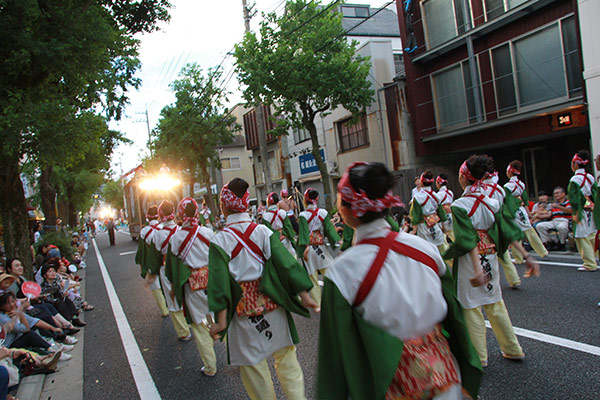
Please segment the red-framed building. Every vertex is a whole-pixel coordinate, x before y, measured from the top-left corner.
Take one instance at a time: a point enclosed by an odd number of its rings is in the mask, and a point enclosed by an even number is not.
[[[581,49],[576,0],[413,0],[397,2],[400,28],[403,43],[410,51],[404,51],[407,102],[411,117],[416,155],[423,158],[426,165],[438,171],[446,170],[455,176],[461,161],[470,154],[480,151],[493,156],[501,172],[512,159],[521,159],[527,169],[524,177],[531,195],[541,189],[550,190],[556,185],[566,185],[571,174],[569,166],[572,154],[581,148],[590,148],[590,135],[582,73]]]

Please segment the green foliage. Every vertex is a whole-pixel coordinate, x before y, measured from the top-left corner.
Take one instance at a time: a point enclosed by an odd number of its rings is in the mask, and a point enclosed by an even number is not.
[[[186,171],[193,178],[205,181],[209,179],[208,170],[211,159],[218,159],[215,146],[231,143],[234,132],[240,129],[235,122],[235,117],[228,115],[228,111],[224,106],[227,94],[218,81],[222,73],[214,69],[209,69],[205,74],[197,64],[193,63],[185,66],[182,70],[177,80],[170,85],[176,96],[176,102],[163,108],[158,126],[154,133],[155,138],[152,143],[155,158],[166,161],[169,166],[181,171]],[[149,166],[154,163],[148,162]]]
[[[120,181],[110,180],[103,185],[102,192],[102,199],[112,207],[116,209],[120,209],[124,208],[123,187]]]

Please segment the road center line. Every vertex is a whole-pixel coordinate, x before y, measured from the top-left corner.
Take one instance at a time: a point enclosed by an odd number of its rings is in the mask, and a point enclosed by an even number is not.
[[[160,400],[161,397],[150,374],[136,341],[113,284],[97,245],[95,238],[93,241],[96,255],[103,278],[109,299],[125,351],[141,400]]]
[[[540,341],[575,350],[582,352],[588,353],[593,355],[600,356],[600,347],[595,346],[562,338],[555,336],[542,333],[521,328],[513,327],[514,331],[516,335],[521,336]],[[487,327],[491,328],[489,321],[485,321]]]
[[[580,263],[576,264],[570,263],[552,262],[548,261],[544,261],[538,260],[537,262],[540,264],[548,265],[565,266],[576,268],[580,267],[583,265]]]
[[[137,249],[136,251],[131,251],[119,253],[120,256],[126,255],[133,254],[137,253]]]

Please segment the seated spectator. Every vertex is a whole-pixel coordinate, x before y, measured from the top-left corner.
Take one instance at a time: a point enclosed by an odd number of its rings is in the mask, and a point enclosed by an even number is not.
[[[549,221],[551,218],[551,214],[552,206],[549,202],[549,195],[544,191],[542,190],[538,192],[538,202],[533,205],[531,212],[531,222],[534,227],[540,222],[545,221]]]
[[[24,269],[22,264],[19,259],[14,258],[7,261],[7,273],[11,274],[15,279],[12,285],[8,286],[8,290],[14,293],[20,302],[30,301],[31,305],[25,312],[29,315],[41,319],[54,327],[62,329],[63,334],[54,335],[54,334],[43,335],[52,337],[64,343],[71,344],[75,342],[74,338],[69,337],[65,335],[72,335],[80,331],[76,328],[59,313],[53,305],[40,299],[39,297],[28,299],[21,289],[23,283],[27,281],[23,276]]]
[[[548,250],[567,250],[566,242],[567,240],[569,229],[569,222],[571,218],[572,209],[564,189],[558,185],[553,191],[554,203],[551,204],[551,217],[549,221],[542,221],[536,225],[536,229],[542,241]],[[549,232],[555,229],[558,233],[558,242],[552,239],[552,238]]]
[[[25,303],[18,307],[15,295],[11,292],[5,292],[0,297],[0,323],[6,334],[4,345],[10,348],[39,348],[46,349],[50,348],[50,344],[43,339],[38,333],[30,330],[30,327],[38,323],[39,319],[31,317],[24,313]]]
[[[60,261],[57,267],[57,277],[62,281],[62,285],[66,290],[68,298],[71,300],[78,310],[90,311],[94,309],[94,307],[88,304],[82,297],[79,291],[80,284],[78,281],[68,269],[69,264],[67,260],[64,259]]]
[[[41,284],[42,292],[45,296],[48,302],[52,304],[66,320],[70,321],[76,327],[81,327],[86,325],[84,322],[78,319],[79,312],[71,300],[67,297],[66,288],[61,280],[57,277],[56,268],[53,264],[49,263],[44,265],[41,270],[41,276],[43,280]]]

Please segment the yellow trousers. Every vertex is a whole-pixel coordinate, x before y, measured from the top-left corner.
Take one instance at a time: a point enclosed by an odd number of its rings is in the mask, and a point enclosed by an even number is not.
[[[583,261],[583,266],[589,270],[596,270],[598,267],[595,256],[594,249],[595,234],[592,234],[587,237],[583,238],[575,238],[576,246],[578,250]]]
[[[317,270],[312,274],[308,276],[313,284],[313,288],[310,290],[310,294],[313,299],[317,304],[321,305],[321,296],[322,298],[321,288],[318,282],[319,270]]]
[[[546,257],[549,253],[541,241],[537,233],[533,227],[523,232],[529,243],[535,252],[541,257]],[[513,251],[513,256],[517,264],[523,264],[524,260],[521,254],[517,251]]]
[[[170,314],[173,325],[178,337],[180,338],[189,337],[190,333],[189,327],[185,318],[183,309],[179,311],[175,312],[170,311]]]
[[[152,293],[158,306],[163,317],[165,317],[169,315],[169,311],[167,307],[165,299],[163,294],[162,289],[154,289],[156,290],[152,290]]]
[[[214,342],[210,336],[209,329],[204,322],[200,324],[192,324],[191,329],[195,342],[204,365],[204,372],[208,374],[213,374],[217,372],[217,368],[216,357],[214,349]]]
[[[288,400],[305,400],[303,372],[297,359],[295,346],[287,346],[273,353],[275,360],[275,368],[278,379],[285,395]],[[268,364],[266,359],[255,365],[240,367],[242,381],[251,400],[275,400],[276,398]]]
[[[508,251],[500,256],[498,256],[498,260],[504,271],[505,276],[509,285],[514,287],[515,285],[519,285],[521,282],[518,272],[512,260]]]
[[[483,306],[493,331],[503,353],[510,356],[519,356],[523,355],[523,351],[516,337],[506,308],[503,300],[496,303]],[[463,313],[468,330],[470,338],[479,356],[482,363],[487,363],[488,353],[487,355],[486,327],[484,317],[480,307],[470,309],[463,309]]]
[[[454,243],[455,239],[454,231],[452,230],[448,230],[450,231],[446,231],[446,233],[447,237],[451,239]]]
[[[437,247],[439,251],[443,258],[443,255],[448,249],[450,247],[445,238],[444,237],[444,241],[441,245],[437,246]],[[444,260],[446,264],[449,268],[452,268],[452,260],[450,259],[448,260]]]

